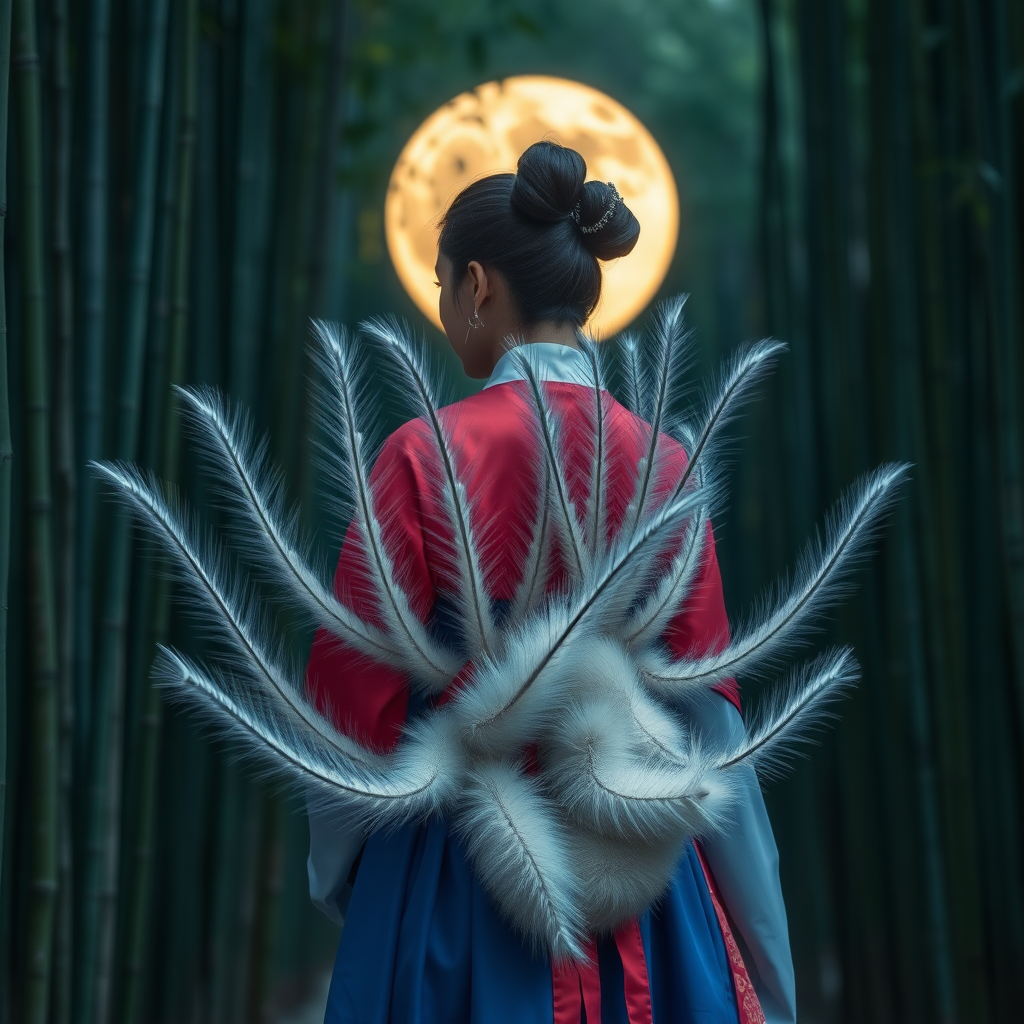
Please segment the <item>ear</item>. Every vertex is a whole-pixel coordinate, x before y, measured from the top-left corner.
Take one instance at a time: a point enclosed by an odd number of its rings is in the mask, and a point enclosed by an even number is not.
[[[477,261],[471,260],[467,266],[467,278],[470,284],[474,306],[478,310],[484,307],[485,301],[493,294],[493,283],[483,265]]]

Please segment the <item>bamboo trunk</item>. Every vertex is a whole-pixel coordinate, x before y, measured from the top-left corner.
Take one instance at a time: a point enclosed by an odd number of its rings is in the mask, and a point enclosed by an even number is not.
[[[322,108],[320,135],[321,148],[316,168],[313,192],[315,213],[313,223],[308,276],[309,282],[308,316],[324,317],[328,283],[329,257],[335,195],[337,188],[337,161],[344,104],[344,90],[349,11],[349,0],[333,0],[331,7],[330,41],[327,56],[326,93]]]
[[[1017,226],[1014,187],[1016,166],[1010,122],[1011,99],[1005,84],[1009,79],[1007,63],[1007,24],[1003,0],[990,0],[983,11],[976,3],[964,3],[971,68],[976,144],[997,176],[998,185],[987,189],[988,216],[985,233],[990,280],[988,298],[993,330],[992,387],[998,433],[1003,568],[1008,617],[1020,729],[1024,729],[1024,476],[1021,446],[1019,335],[1017,303],[1021,279],[1015,265],[1014,231]],[[983,52],[983,33],[992,42],[989,60]]]
[[[122,796],[125,812],[122,819],[122,863],[118,889],[126,896],[119,901],[117,920],[117,1004],[115,1016],[120,1021],[125,1014],[124,992],[129,969],[132,923],[138,911],[135,902],[141,827],[143,742],[150,726],[144,721],[151,682],[149,678],[154,652],[154,599],[164,567],[157,550],[143,546],[135,558],[131,619],[135,623],[128,636],[127,678],[139,682],[126,687],[125,712],[125,783]],[[162,430],[171,388],[168,378],[168,340],[171,300],[171,272],[176,194],[176,158],[179,131],[178,98],[180,35],[179,19],[172,16],[168,28],[168,53],[165,72],[165,107],[162,119],[159,162],[159,199],[154,231],[154,249],[139,449],[139,464],[159,469],[162,461]]]
[[[863,442],[867,425],[860,422],[863,377],[854,353],[860,325],[850,275],[851,229],[851,174],[857,169],[852,150],[848,70],[851,62],[846,6],[832,3],[818,6],[819,32],[817,79],[814,90],[827,113],[821,119],[819,143],[823,154],[821,228],[823,306],[817,363],[817,393],[824,428],[820,475],[826,492],[831,498],[852,477],[867,468]],[[847,924],[846,1008],[853,1018],[882,1022],[897,1019],[890,984],[891,951],[888,940],[883,888],[885,875],[871,820],[879,787],[871,746],[872,724],[867,694],[857,693],[847,705],[838,737],[838,781],[842,795],[840,824],[843,853],[848,859],[841,891],[846,904],[840,915]],[[859,603],[841,608],[836,632],[844,638],[862,638],[866,631]]]
[[[325,85],[321,68],[316,68],[303,81],[293,74],[292,103],[297,124],[293,159],[284,173],[288,175],[295,206],[282,220],[285,259],[279,270],[284,276],[283,310],[284,315],[278,339],[278,362],[274,379],[277,398],[274,408],[275,454],[280,464],[299,467],[290,479],[300,495],[304,493],[305,468],[302,463],[306,406],[303,382],[308,364],[305,341],[308,321],[309,284],[309,249],[314,218],[312,194],[317,158],[320,148],[318,138]],[[295,8],[290,11],[294,31],[305,47],[317,50],[324,44],[320,13],[317,7]]]
[[[780,124],[774,0],[760,0],[760,7],[763,70],[762,91],[762,143],[760,177],[761,196],[759,206],[758,238],[764,283],[764,308],[767,333],[783,338],[791,337],[792,287],[789,271],[789,239],[784,173],[780,152]]]
[[[10,528],[13,443],[11,435],[10,400],[8,377],[5,241],[7,202],[7,144],[12,0],[0,2],[0,884],[4,878],[5,865],[3,855],[5,847],[8,767],[7,755],[8,705],[7,699],[8,679],[7,671],[8,595],[10,568]],[[0,993],[8,993],[6,956],[0,966]],[[0,1013],[6,1008],[0,1002]]]
[[[86,86],[84,178],[79,266],[81,310],[77,334],[79,354],[77,440],[79,467],[100,456],[102,439],[104,358],[107,331],[109,126],[108,122],[111,0],[90,0],[85,47]],[[79,482],[78,532],[77,536],[75,656],[76,717],[75,774],[83,779],[88,763],[88,737],[92,723],[92,662],[95,591],[94,581],[96,506],[96,486],[92,473],[84,473]],[[76,993],[85,983],[86,957],[76,962]],[[76,924],[76,947],[83,948],[81,903]],[[78,798],[84,804],[84,792]]]
[[[42,201],[41,87],[33,0],[18,0],[13,11],[13,60],[17,75],[19,160],[22,211],[20,259],[22,280],[24,433],[26,449],[27,553],[28,559],[29,685],[31,689],[31,865],[24,1018],[30,1024],[48,1023],[57,879],[58,813],[58,710],[56,686],[57,658],[50,476],[49,384],[46,373]]]
[[[238,128],[238,142],[234,163],[234,217],[230,323],[229,392],[236,401],[252,404],[256,393],[255,384],[258,376],[260,347],[260,272],[265,246],[269,149],[265,124],[269,94],[264,85],[267,73],[270,32],[270,12],[267,0],[248,0],[242,18]]]
[[[87,962],[76,1001],[81,1022],[105,1024],[109,1017],[120,839],[120,805],[125,644],[130,562],[130,525],[126,516],[120,514],[112,527],[105,568],[102,628],[97,662],[89,763],[88,839],[83,877],[84,925],[76,957]],[[115,450],[118,458],[130,460],[135,456],[138,433],[138,410],[145,345],[156,186],[156,170],[163,94],[168,0],[156,0],[150,7],[144,68],[146,85],[140,100],[131,231],[129,246],[129,276],[125,299],[125,327],[119,407],[116,419]]]
[[[254,947],[250,957],[253,969],[250,975],[245,1020],[263,1024],[271,1024],[273,1009],[272,1001],[278,938],[279,907],[282,884],[284,834],[287,804],[280,795],[267,798],[263,818],[263,827],[259,845],[260,850],[258,903],[253,938]]]
[[[70,224],[71,107],[68,62],[68,13],[66,0],[53,0],[50,8],[52,65],[52,151],[53,155],[51,245],[53,292],[53,348],[56,383],[54,391],[54,429],[56,461],[57,539],[58,682],[60,727],[58,893],[54,974],[54,1024],[68,1024],[71,1020],[73,911],[73,796],[72,792],[75,702],[73,673],[75,593],[76,472],[73,433],[73,322]]]
[[[176,185],[171,272],[171,295],[167,376],[168,383],[184,382],[187,346],[189,285],[197,108],[198,1],[190,0],[182,9],[178,80],[179,98],[179,125],[176,158]],[[142,1019],[145,956],[150,946],[149,928],[163,703],[158,689],[150,682],[146,685],[140,742],[139,804],[131,917],[127,939],[122,1021],[132,1024]],[[161,476],[170,482],[177,479],[180,427],[173,391],[167,396],[161,433],[162,441]],[[160,576],[154,599],[154,633],[157,643],[168,640],[170,616],[170,585],[166,577]]]
[[[237,90],[237,144],[228,164],[234,172],[234,215],[230,234],[233,257],[229,276],[231,291],[227,318],[228,350],[227,391],[232,398],[253,410],[260,375],[263,329],[262,273],[266,262],[272,153],[269,130],[273,91],[272,60],[272,5],[265,0],[250,0],[241,12]],[[227,850],[229,840],[239,851],[232,870],[239,884],[223,893],[232,897],[217,906],[213,947],[220,967],[212,994],[215,1010],[222,1005],[225,1024],[242,1019],[250,966],[250,951],[254,912],[259,830],[264,796],[261,786],[225,775],[220,799],[238,804],[234,836],[222,831],[219,848]]]
[[[872,34],[878,41],[871,63],[873,80],[873,158],[877,174],[873,199],[879,221],[872,260],[878,268],[873,285],[881,304],[877,334],[875,367],[891,367],[891,392],[882,434],[891,437],[891,450],[896,457],[923,457],[916,434],[918,393],[917,320],[914,299],[914,258],[910,221],[910,112],[907,107],[906,48],[908,44],[905,19],[885,4],[872,5]],[[938,799],[928,683],[928,643],[920,583],[922,578],[918,550],[919,524],[910,508],[910,495],[897,512],[894,534],[895,558],[889,641],[895,686],[907,696],[920,823],[927,922],[927,943],[930,956],[929,994],[940,1022],[956,1020],[956,998],[946,861]]]
[[[195,346],[192,373],[197,381],[210,385],[223,385],[227,351],[225,327],[229,304],[224,285],[230,280],[225,256],[227,233],[225,206],[220,199],[223,181],[223,141],[234,136],[229,66],[233,63],[235,44],[215,45],[211,39],[201,38],[198,69],[200,94],[207,99],[198,112],[196,152],[196,248],[197,268],[193,285]],[[196,919],[188,923],[200,956],[191,967],[200,969],[197,987],[204,1017],[231,1024],[227,1009],[237,948],[235,929],[244,859],[250,853],[241,846],[240,814],[246,783],[240,766],[217,750],[210,763],[211,773],[207,785],[213,796],[210,816],[202,821],[204,847],[208,865],[203,898]],[[205,475],[196,471],[193,459],[191,480],[198,505],[208,504],[212,492]],[[221,8],[222,25],[235,5],[230,3]]]
[[[1003,675],[978,674],[985,691],[982,706],[990,711],[980,719],[980,737],[989,770],[981,785],[981,796],[989,810],[988,850],[989,977],[993,979],[994,1020],[1016,1011],[1016,991],[1006,979],[1014,975],[1024,948],[1020,859],[1019,794],[1024,778],[1019,736],[1024,724],[1024,487],[1022,472],[1020,397],[1019,255],[1015,236],[1020,230],[1014,185],[1017,174],[1010,115],[1009,71],[1006,9],[1002,0],[992,0],[984,5],[959,4],[967,50],[968,144],[990,170],[981,198],[986,214],[972,225],[984,278],[976,298],[987,328],[974,342],[988,349],[988,360],[979,367],[986,385],[979,403],[991,432],[983,444],[993,449],[979,454],[978,462],[987,466],[987,493],[998,491],[995,540],[986,560],[993,573],[984,580],[981,591],[992,603],[991,615],[1003,622],[997,633],[1004,654]],[[1007,741],[1014,732],[1017,737],[1016,778],[1005,754]],[[1016,708],[1016,729],[1008,734],[1003,723]],[[995,748],[1001,730],[1004,746]],[[972,650],[979,646],[979,638],[972,637]]]

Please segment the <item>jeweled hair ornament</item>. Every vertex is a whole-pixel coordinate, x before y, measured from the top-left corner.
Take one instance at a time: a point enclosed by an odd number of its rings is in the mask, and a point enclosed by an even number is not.
[[[582,233],[589,234],[595,233],[603,229],[612,216],[616,208],[621,201],[621,197],[614,184],[608,181],[607,185],[612,195],[608,206],[599,220],[594,224],[584,226],[581,222],[580,201],[577,202],[571,215]]]

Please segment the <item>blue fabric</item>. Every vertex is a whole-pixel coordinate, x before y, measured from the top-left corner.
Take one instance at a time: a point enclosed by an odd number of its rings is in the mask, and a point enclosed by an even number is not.
[[[437,821],[370,836],[362,856],[335,965],[324,1024],[515,1024],[552,1022],[552,989],[550,961],[534,955],[500,918],[472,872],[458,839],[450,835],[444,822]],[[724,944],[700,865],[691,846],[680,862],[675,879],[663,899],[640,919],[651,987],[654,1024],[736,1024],[738,1017]],[[604,939],[598,947],[602,990],[602,1024],[627,1024],[621,962],[613,941]]]

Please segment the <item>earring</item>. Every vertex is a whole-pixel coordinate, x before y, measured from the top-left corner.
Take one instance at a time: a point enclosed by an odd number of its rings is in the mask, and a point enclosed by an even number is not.
[[[466,318],[470,328],[475,330],[484,326],[484,323],[480,320],[477,308],[475,306],[473,317],[471,318]]]

